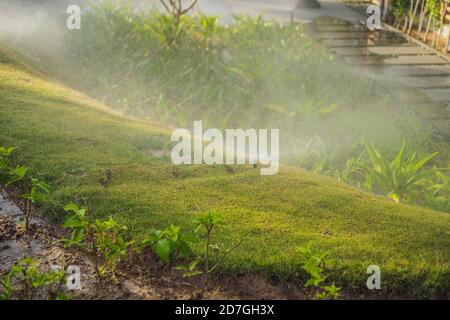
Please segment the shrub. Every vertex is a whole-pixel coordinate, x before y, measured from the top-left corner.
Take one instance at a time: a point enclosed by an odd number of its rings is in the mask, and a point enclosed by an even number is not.
[[[434,153],[418,159],[415,152],[408,157],[405,156],[405,150],[406,144],[404,141],[401,149],[392,161],[387,160],[378,150],[373,144],[365,143],[367,153],[371,164],[367,165],[360,162],[360,165],[364,171],[366,182],[366,187],[372,190],[374,186],[381,190],[387,196],[397,202],[403,201],[414,188],[420,186],[435,169],[430,169],[426,170],[425,167],[438,153]]]
[[[434,209],[446,212],[450,212],[450,177],[448,174],[448,169],[436,169],[435,176],[424,183],[424,186],[426,198],[425,201],[427,205]]]

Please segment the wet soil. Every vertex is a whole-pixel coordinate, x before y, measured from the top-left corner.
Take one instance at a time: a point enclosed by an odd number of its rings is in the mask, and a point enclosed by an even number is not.
[[[251,274],[236,276],[218,276],[210,280],[206,290],[204,286],[204,279],[200,277],[185,279],[175,270],[168,270],[150,253],[137,254],[133,253],[129,259],[120,266],[114,281],[108,278],[102,279],[98,278],[93,267],[93,263],[88,255],[75,249],[65,247],[59,240],[67,235],[61,228],[47,222],[41,218],[34,218],[31,224],[30,232],[26,235],[22,227],[20,210],[11,202],[0,195],[0,278],[10,271],[11,266],[24,257],[30,257],[39,261],[39,268],[43,271],[50,271],[52,266],[59,266],[65,269],[71,265],[79,267],[81,272],[81,290],[64,290],[73,299],[212,299],[309,299],[313,297],[313,293],[294,282],[282,282],[278,280],[271,280],[259,275]],[[19,295],[13,298],[23,299],[18,288]]]

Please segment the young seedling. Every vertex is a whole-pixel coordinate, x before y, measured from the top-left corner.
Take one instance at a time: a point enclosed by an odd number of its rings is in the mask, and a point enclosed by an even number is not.
[[[79,247],[83,249],[89,250],[93,260],[94,268],[98,276],[101,277],[98,260],[98,251],[95,239],[95,230],[92,223],[86,218],[87,208],[80,208],[77,204],[71,203],[64,207],[64,209],[68,214],[62,227],[72,230],[71,239],[63,239],[67,247],[74,246]]]
[[[134,242],[133,240],[129,241],[127,240],[128,236],[128,232],[127,228],[119,223],[111,217],[107,220],[103,221],[99,220],[95,220],[94,227],[94,232],[95,246],[97,250],[96,254],[103,259],[103,263],[98,268],[98,274],[102,275],[106,273],[110,273],[115,281],[116,268],[121,261],[126,258],[128,249]]]
[[[209,212],[194,219],[194,231],[199,239],[203,239],[204,243],[203,255],[197,259],[203,263],[204,284],[203,288],[205,289],[208,284],[210,275],[216,268],[226,257],[228,254],[242,243],[243,239],[227,249],[223,250],[217,245],[212,243],[212,239],[213,231],[220,227],[223,227],[224,223],[220,215],[214,212]],[[212,251],[216,251],[214,264],[210,264],[211,260]],[[192,264],[195,268],[198,263]]]
[[[11,276],[11,272],[10,272],[2,279],[0,279],[0,287],[2,287],[2,291],[0,291],[0,300],[11,300],[12,296]]]
[[[89,251],[92,258],[95,270],[99,278],[103,277],[107,273],[111,274],[112,278],[115,279],[115,272],[118,265],[127,254],[127,250],[135,241],[127,241],[127,228],[116,221],[111,217],[107,220],[103,221],[97,219],[93,222],[86,218],[87,208],[81,208],[75,204],[67,204],[64,208],[69,214],[62,226],[72,231],[71,238],[65,240],[67,246],[77,246]]]
[[[217,214],[213,212],[209,212],[194,219],[194,230],[197,235],[202,228],[205,232],[204,239],[205,239],[204,244],[204,254],[203,258],[204,266],[204,270],[206,274],[210,273],[212,271],[209,264],[212,235],[212,231],[216,228],[223,224],[221,217]]]
[[[316,298],[320,300],[337,299],[339,299],[340,295],[341,289],[340,287],[336,287],[334,283],[330,286],[322,286],[322,292],[318,292],[316,295]]]
[[[181,265],[175,268],[176,269],[182,271],[182,276],[186,278],[195,277],[193,276],[201,275],[203,272],[197,269],[198,264],[203,261],[202,260],[202,259],[197,258],[188,264],[184,265]]]
[[[151,247],[157,256],[170,267],[175,259],[179,257],[188,258],[192,254],[192,250],[189,244],[195,240],[182,233],[180,227],[172,225],[164,230],[153,230],[148,237],[143,240],[141,244],[141,248]]]
[[[20,280],[22,284],[22,288],[24,292],[25,299],[34,299],[38,293],[41,292],[49,299],[57,299],[61,294],[61,287],[65,279],[65,271],[59,271],[41,272],[38,268],[38,261],[29,257],[25,257],[12,266],[10,275]],[[12,290],[10,285],[9,290],[9,297],[11,298],[12,294]]]
[[[297,251],[300,256],[304,271],[308,273],[310,277],[306,282],[305,286],[307,287],[311,286],[316,288],[319,290],[316,294],[316,299],[338,299],[340,295],[340,288],[336,287],[334,283],[329,286],[323,284],[328,277],[324,274],[326,266],[332,262],[326,258],[328,254],[324,253],[315,254],[312,250],[311,243],[303,247],[298,247]]]
[[[43,181],[30,175],[30,169],[24,166],[17,166],[13,167],[10,159],[11,155],[15,148],[8,148],[0,147],[0,184],[4,186],[10,200],[14,202],[19,209],[23,212],[24,216],[26,233],[28,233],[32,213],[35,205],[46,201],[46,198],[49,192],[49,186]],[[12,187],[18,190],[20,194],[20,201],[10,189]]]
[[[24,207],[23,209],[25,217],[25,229],[28,234],[30,221],[33,210],[33,206],[39,203],[45,203],[46,199],[49,192],[49,186],[44,182],[36,178],[30,178],[26,183],[26,192],[22,194],[24,201]]]
[[[0,146],[0,183],[7,183],[9,178],[9,173],[11,164],[11,160],[10,158],[13,152],[16,148],[7,148]]]

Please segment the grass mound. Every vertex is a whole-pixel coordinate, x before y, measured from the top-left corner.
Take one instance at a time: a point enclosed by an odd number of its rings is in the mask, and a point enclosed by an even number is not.
[[[190,127],[194,120],[202,120],[206,127],[223,128],[280,128],[281,154],[284,162],[336,178],[348,184],[383,194],[388,194],[364,172],[358,169],[356,162],[370,164],[362,140],[374,142],[385,158],[393,158],[405,140],[408,153],[416,152],[420,157],[439,152],[427,166],[447,169],[450,157],[448,140],[425,119],[442,115],[442,106],[430,104],[424,107],[425,95],[417,90],[401,89],[395,79],[381,81],[369,71],[345,64],[308,34],[315,27],[294,23],[284,24],[259,18],[238,16],[232,24],[223,26],[217,17],[201,15],[183,16],[179,28],[174,28],[173,18],[153,10],[134,10],[108,1],[92,8],[83,15],[83,28],[77,32],[67,31],[62,38],[51,67],[52,73],[63,81],[101,101],[123,114],[152,119],[166,125]],[[413,204],[418,204],[442,211],[450,211],[450,189],[448,181],[431,173],[426,184],[410,186],[400,200]],[[321,23],[329,23],[326,17],[312,23],[319,28]]]
[[[440,296],[448,298],[450,278],[450,215],[407,205],[399,205],[386,200],[351,188],[334,180],[301,170],[285,167],[275,176],[259,176],[259,170],[238,166],[227,168],[223,166],[174,166],[163,152],[169,145],[169,130],[152,123],[137,121],[117,115],[106,107],[78,92],[47,79],[25,66],[9,52],[2,48],[0,55],[0,144],[20,147],[18,157],[41,174],[52,186],[51,200],[45,209],[56,218],[61,218],[60,206],[70,201],[87,198],[96,216],[113,215],[127,223],[137,235],[146,233],[150,228],[178,224],[187,232],[192,229],[191,219],[202,211],[214,210],[222,215],[228,227],[217,234],[216,241],[225,246],[243,238],[243,243],[228,256],[221,271],[231,273],[258,272],[285,277],[303,279],[295,247],[311,242],[315,248],[329,252],[335,261],[329,277],[348,290],[366,291],[366,270],[369,265],[379,265],[382,273],[382,289],[385,294],[420,297]],[[107,169],[112,171],[112,180],[106,188],[101,183]]]

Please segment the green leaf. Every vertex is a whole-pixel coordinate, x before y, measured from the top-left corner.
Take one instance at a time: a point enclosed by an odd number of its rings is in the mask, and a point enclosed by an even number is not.
[[[70,203],[66,205],[65,205],[63,209],[68,212],[78,212],[80,209],[78,205],[74,203]]]
[[[419,161],[413,166],[413,170],[416,172],[422,168],[424,166],[433,158],[439,153],[437,152],[436,152],[432,154],[426,157],[425,157]]]
[[[155,252],[158,256],[160,258],[167,263],[170,259],[171,247],[170,242],[166,239],[162,239],[153,244],[153,248]]]
[[[396,158],[392,161],[391,166],[393,168],[400,168],[402,164],[403,160],[404,151],[405,151],[406,142],[404,140],[400,151],[397,155]]]
[[[77,244],[84,240],[85,236],[85,232],[84,229],[75,229],[71,239],[74,244]]]
[[[74,218],[70,219],[68,219],[64,222],[63,227],[68,228],[80,228],[84,226],[84,224],[81,220]]]
[[[399,195],[397,193],[393,192],[391,193],[387,196],[396,202],[396,203],[400,203],[400,199],[401,200]]]
[[[189,257],[191,255],[192,251],[192,250],[188,243],[184,241],[181,241],[179,244],[179,248],[180,252],[183,257]]]

